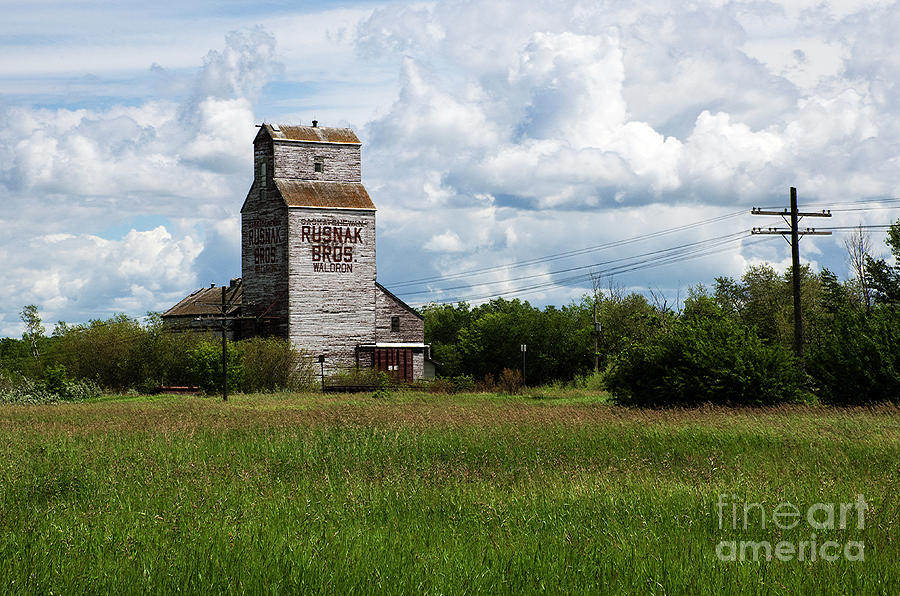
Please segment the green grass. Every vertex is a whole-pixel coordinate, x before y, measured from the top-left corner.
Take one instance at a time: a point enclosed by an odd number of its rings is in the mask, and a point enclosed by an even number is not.
[[[498,397],[481,395],[441,396],[396,393],[389,397],[295,395],[235,396],[226,404],[212,398],[166,396],[53,406],[3,406],[0,415],[0,592],[83,593],[105,592],[198,593],[420,593],[625,592],[652,593],[897,593],[900,583],[900,411],[891,408],[844,410],[806,407],[742,410],[715,409],[650,411],[617,408],[592,395]],[[759,502],[771,512],[782,501],[805,509],[813,504],[852,501],[861,493],[869,504],[865,529],[815,531],[818,541],[864,541],[865,561],[720,562],[715,549],[719,540],[809,541],[812,530],[804,523],[792,530],[720,528],[716,502],[722,492],[738,502]]]

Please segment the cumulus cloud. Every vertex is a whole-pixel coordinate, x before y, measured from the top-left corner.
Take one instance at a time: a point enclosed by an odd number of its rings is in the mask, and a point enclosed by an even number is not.
[[[210,52],[197,72],[190,94],[183,98],[157,98],[133,106],[115,105],[106,109],[43,109],[19,106],[0,112],[0,194],[6,231],[0,251],[12,256],[6,263],[16,282],[9,301],[13,304],[35,303],[55,318],[78,320],[120,310],[135,314],[168,307],[186,291],[210,279],[224,281],[231,275],[239,275],[238,210],[250,182],[248,153],[254,130],[253,102],[265,81],[279,71],[274,38],[261,28],[229,34],[223,50]],[[154,215],[170,223],[148,229],[132,229],[120,237],[109,237],[105,230],[141,215]],[[19,328],[12,311],[0,319],[0,333]]]
[[[424,244],[424,249],[437,252],[459,252],[463,250],[462,244],[458,235],[452,231],[446,231],[446,232],[433,236],[429,241]]]
[[[888,172],[898,161],[893,74],[897,60],[883,54],[898,8],[880,3],[746,4],[711,2],[697,4],[609,2],[597,7],[536,1],[528,2],[446,2],[413,8],[397,6],[376,10],[358,29],[359,55],[401,61],[400,89],[393,107],[366,127],[367,159],[376,164],[368,176],[377,205],[388,201],[412,213],[402,218],[435,223],[422,226],[421,245],[433,255],[421,274],[447,271],[448,264],[484,255],[486,246],[473,237],[471,227],[491,230],[493,256],[502,263],[539,253],[538,243],[506,247],[504,237],[528,238],[529,220],[540,221],[546,248],[568,245],[573,221],[598,221],[593,238],[608,238],[623,230],[617,222],[626,210],[654,210],[661,206],[690,206],[696,219],[715,207],[732,209],[783,201],[788,186],[798,186],[805,200],[831,201],[898,194],[898,185]],[[713,260],[724,271],[766,249],[750,243]],[[634,233],[692,221],[671,213]],[[391,254],[411,238],[387,235],[385,245]],[[452,214],[452,223],[431,216],[433,208]],[[698,267],[692,280],[709,279],[710,273]],[[495,210],[491,218],[484,217],[485,198]],[[511,235],[493,228],[501,218]],[[810,241],[812,255],[821,245]]]
[[[226,36],[225,48],[221,51],[211,50],[204,60],[203,66],[195,80],[195,85],[192,102],[202,101],[209,98],[218,99],[229,99],[235,97],[256,98],[266,82],[283,70],[284,66],[275,59],[276,39],[260,25],[248,31],[233,31]]]
[[[238,210],[250,181],[250,149],[255,113],[274,121],[318,118],[326,125],[341,125],[378,114],[358,130],[363,142],[363,179],[378,208],[379,278],[386,283],[461,273],[600,244],[784,201],[788,186],[798,186],[802,202],[851,200],[899,194],[896,172],[900,164],[899,61],[893,49],[900,7],[884,1],[698,2],[612,0],[598,4],[552,0],[449,0],[440,2],[350,6],[314,15],[287,11],[260,16],[276,34],[257,28],[229,35],[221,48],[196,51],[198,67],[187,82],[171,47],[146,52],[148,78],[158,82],[151,100],[119,83],[124,100],[39,108],[12,100],[0,116],[0,221],[8,233],[0,243],[0,258],[16,262],[13,305],[47,302],[64,318],[83,319],[112,304],[138,314],[157,299],[236,274]],[[526,295],[538,302],[562,302],[578,295],[587,285],[551,271],[600,263],[612,258],[591,250],[582,255],[427,284],[432,297],[473,296],[528,287],[516,275],[543,276],[553,282]],[[785,245],[756,239],[731,243],[697,261],[622,277],[624,285],[673,288],[739,271],[754,260],[784,261]],[[738,218],[614,250],[617,258],[765,224]],[[836,239],[804,239],[808,254],[823,263],[835,260]],[[25,56],[48,56],[23,47],[11,48],[24,66],[8,65],[0,77],[30,68]],[[78,269],[92,250],[101,257],[90,275]],[[80,79],[76,89],[116,89],[93,79]],[[164,226],[127,224],[148,214],[164,219]],[[126,58],[100,57],[90,49],[106,73]],[[0,322],[0,332],[18,328],[13,309]],[[295,35],[312,20],[322,25],[310,36]],[[136,51],[119,39],[122,55],[133,61]],[[289,47],[287,70],[279,63],[278,48]],[[20,246],[45,255],[18,259]],[[178,275],[152,268],[156,261],[178,269]],[[141,38],[141,52],[153,47],[151,38]],[[469,291],[440,289],[464,283]],[[194,30],[181,22],[174,31]],[[143,79],[135,88],[154,88]]]
[[[31,303],[39,304],[47,320],[65,319],[74,312],[83,317],[97,317],[123,310],[134,311],[143,307],[144,311],[162,307],[193,282],[192,264],[203,247],[192,235],[176,240],[163,226],[141,232],[132,230],[119,240],[109,240],[89,234],[50,234],[31,237],[15,251],[10,251],[13,256],[7,263],[7,271],[18,282],[13,291],[22,304]],[[128,301],[141,292],[151,293],[151,300],[142,299],[132,303]],[[121,308],[123,304],[133,304],[129,309]]]

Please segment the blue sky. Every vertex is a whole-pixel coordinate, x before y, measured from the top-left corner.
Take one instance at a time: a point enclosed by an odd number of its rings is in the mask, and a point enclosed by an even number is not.
[[[803,207],[835,209],[835,217],[809,225],[883,224],[900,218],[898,204],[877,201],[900,196],[896,174],[900,160],[900,60],[894,51],[900,6],[885,1],[699,2],[450,1],[431,3],[339,2],[86,2],[0,2],[0,257],[9,295],[0,308],[0,335],[20,334],[19,309],[36,303],[48,324],[166,309],[192,289],[239,275],[239,209],[250,183],[251,142],[260,121],[354,127],[363,142],[363,179],[378,208],[378,279],[410,302],[520,295],[539,305],[568,303],[590,288],[589,271],[603,273],[603,284],[683,298],[689,286],[722,275],[739,276],[750,264],[767,261],[782,269],[790,262],[786,243],[775,237],[729,238],[696,245],[692,259],[666,258],[668,249],[776,223],[748,215],[751,206],[785,206],[790,186],[797,186]],[[842,234],[803,240],[803,260],[848,275]],[[873,233],[873,246],[882,251],[884,234]]]

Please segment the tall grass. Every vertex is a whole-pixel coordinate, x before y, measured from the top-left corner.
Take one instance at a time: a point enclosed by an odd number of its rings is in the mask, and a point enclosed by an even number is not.
[[[598,591],[654,593],[892,593],[900,584],[898,561],[900,414],[896,409],[836,410],[801,407],[746,410],[629,410],[600,404],[408,394],[375,401],[364,397],[250,396],[223,403],[193,397],[140,402],[0,408],[0,592],[148,592],[249,593],[324,591],[334,593],[496,593]],[[809,540],[809,527],[789,531],[720,529],[715,504],[721,493],[766,505],[844,502],[862,493],[871,507],[865,528],[817,532],[819,540],[865,541],[864,562],[719,562],[714,551],[720,539]]]

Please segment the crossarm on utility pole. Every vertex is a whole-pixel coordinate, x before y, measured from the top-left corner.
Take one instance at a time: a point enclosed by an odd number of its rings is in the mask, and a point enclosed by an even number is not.
[[[797,204],[797,192],[795,187],[790,187],[790,210],[786,209],[779,211],[765,210],[754,207],[751,211],[751,215],[772,215],[781,216],[790,227],[789,229],[770,227],[766,229],[760,228],[753,228],[750,233],[762,235],[780,235],[786,238],[790,236],[789,244],[791,245],[792,263],[792,286],[794,317],[794,347],[795,353],[802,362],[803,352],[803,339],[800,274],[799,247],[800,238],[807,235],[831,235],[830,231],[817,231],[813,228],[808,228],[804,231],[799,229],[799,222],[802,217],[832,217],[830,210],[823,210],[819,212],[799,212]]]

